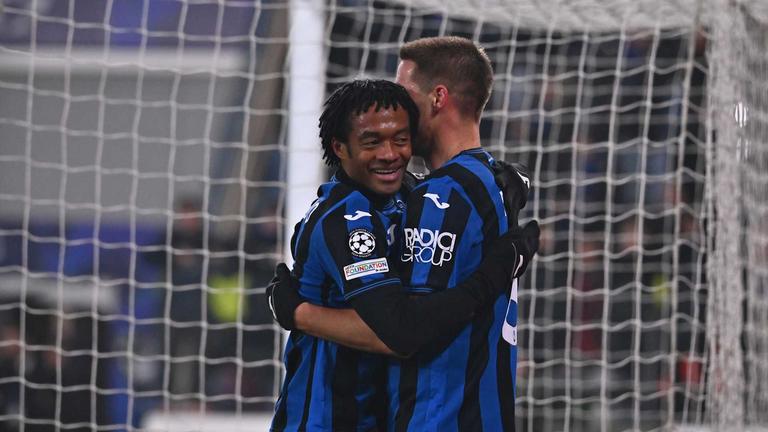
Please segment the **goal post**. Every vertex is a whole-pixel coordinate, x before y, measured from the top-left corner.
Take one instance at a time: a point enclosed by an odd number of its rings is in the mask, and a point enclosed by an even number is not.
[[[481,140],[494,157],[528,165],[534,191],[521,217],[540,220],[541,250],[521,282],[517,410],[518,431],[760,430],[768,425],[768,92],[768,11],[760,1],[740,0],[167,0],[5,0],[0,9],[0,428],[80,430],[235,430],[266,427],[282,379],[282,335],[264,306],[264,289],[277,262],[290,261],[289,238],[326,176],[316,128],[324,97],[340,84],[358,77],[393,78],[401,44],[420,37],[457,34],[483,45],[494,66],[494,88],[481,123]]]
[[[711,178],[712,186],[711,219],[711,264],[708,270],[710,288],[708,333],[710,356],[708,391],[708,408],[713,424],[726,428],[768,424],[768,398],[765,393],[768,382],[768,335],[764,330],[768,321],[767,292],[768,226],[766,222],[768,207],[768,182],[764,175],[768,164],[768,90],[761,76],[768,66],[768,57],[765,50],[768,46],[768,8],[756,2],[723,3],[712,15],[713,45],[710,56],[713,79],[710,88],[712,124],[716,134],[713,138]]]
[[[325,96],[325,71],[326,67],[324,37],[326,16],[324,5],[320,2],[309,0],[290,0],[290,41],[289,118],[287,184],[288,198],[286,205],[286,217],[284,245],[284,259],[290,265],[293,261],[290,250],[290,240],[294,223],[302,218],[315,198],[318,185],[325,180],[322,166],[322,152],[318,142],[318,124]]]

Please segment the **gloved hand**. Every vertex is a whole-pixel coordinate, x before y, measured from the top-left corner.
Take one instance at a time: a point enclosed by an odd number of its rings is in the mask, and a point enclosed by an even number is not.
[[[516,249],[517,257],[515,261],[515,267],[513,270],[512,277],[517,278],[524,274],[530,262],[539,249],[540,229],[537,220],[532,220],[522,227],[512,227],[508,233]]]
[[[291,275],[290,271],[285,263],[279,263],[275,270],[275,275],[267,287],[266,292],[267,301],[274,320],[283,328],[287,330],[293,330],[296,328],[294,316],[295,309],[302,303],[306,301],[299,294],[299,281]]]
[[[511,164],[504,161],[496,160],[492,165],[494,176],[496,183],[502,191],[503,195],[504,203],[508,219],[508,225],[510,228],[518,226],[518,216],[520,211],[526,204],[528,195],[530,188],[530,178],[526,167],[520,164]]]
[[[510,280],[521,276],[526,270],[538,249],[540,231],[537,221],[531,221],[524,226],[511,228],[492,242],[477,270],[464,281],[463,286],[478,304],[483,306],[495,300],[500,295],[508,291]],[[466,282],[471,280],[477,283]]]

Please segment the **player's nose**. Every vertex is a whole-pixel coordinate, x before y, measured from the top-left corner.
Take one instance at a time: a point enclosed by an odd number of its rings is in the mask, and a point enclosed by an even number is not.
[[[393,143],[391,140],[385,140],[380,147],[377,153],[377,158],[384,161],[394,161],[398,158],[397,152]]]

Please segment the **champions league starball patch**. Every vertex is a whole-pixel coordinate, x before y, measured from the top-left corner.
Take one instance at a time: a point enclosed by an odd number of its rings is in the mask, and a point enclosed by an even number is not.
[[[364,229],[356,229],[350,233],[349,240],[349,246],[351,251],[354,256],[364,258],[369,256],[373,253],[375,246],[375,236],[370,232]]]

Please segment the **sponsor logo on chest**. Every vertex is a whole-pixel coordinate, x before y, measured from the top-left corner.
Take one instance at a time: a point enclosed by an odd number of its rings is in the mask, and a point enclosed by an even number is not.
[[[404,228],[404,249],[401,258],[402,262],[426,263],[437,266],[441,266],[445,263],[451,261],[454,255],[454,249],[456,241],[456,234],[448,232],[416,228]]]

